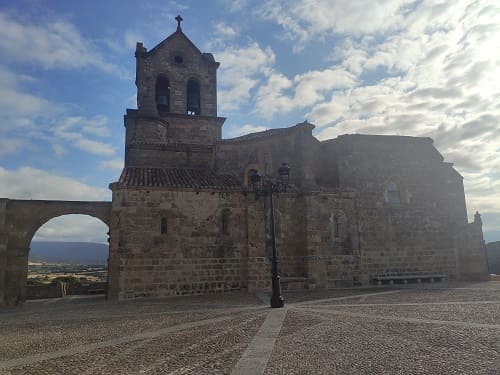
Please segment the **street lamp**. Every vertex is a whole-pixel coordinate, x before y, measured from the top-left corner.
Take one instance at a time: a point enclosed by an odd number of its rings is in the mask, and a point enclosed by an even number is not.
[[[261,177],[255,169],[250,176],[251,185],[256,195],[256,199],[260,196],[269,197],[271,216],[271,230],[272,252],[272,285],[271,308],[279,308],[284,306],[284,301],[281,295],[280,280],[278,265],[275,230],[275,215],[273,193],[285,192],[289,182],[290,168],[288,164],[283,163],[281,167],[277,170],[280,177],[279,181],[274,181],[267,176]]]

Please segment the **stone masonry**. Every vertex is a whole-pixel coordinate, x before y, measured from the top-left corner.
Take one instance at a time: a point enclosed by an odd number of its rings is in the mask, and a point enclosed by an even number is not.
[[[322,288],[371,284],[378,279],[438,277],[481,280],[488,278],[480,223],[467,224],[462,178],[433,146],[430,138],[390,136],[346,135],[320,143],[312,134],[315,125],[305,122],[291,127],[274,129],[230,139],[221,139],[221,128],[225,119],[217,117],[216,72],[219,65],[210,54],[200,52],[182,31],[180,24],[175,32],[149,51],[139,42],[136,50],[137,68],[138,110],[128,110],[125,117],[126,139],[125,167],[119,181],[110,185],[113,193],[110,252],[110,297],[114,299],[216,292],[242,289],[251,291],[268,288],[270,283],[269,201],[256,199],[249,184],[249,174],[255,171],[272,179],[282,162],[291,166],[290,189],[275,198],[277,239],[282,284],[285,289]]]
[[[44,224],[51,219],[59,216],[71,214],[81,214],[96,217],[109,226],[111,210],[111,203],[107,202],[28,200],[16,200],[0,198],[0,305],[15,305],[26,301],[26,289],[28,269],[28,258],[31,241],[37,230]]]
[[[270,288],[270,203],[262,197],[257,200],[249,183],[249,175],[255,171],[267,178],[275,178],[281,163],[287,163],[291,168],[289,189],[275,197],[277,245],[283,289],[327,288],[366,285],[383,282],[407,282],[442,278],[473,281],[489,279],[480,216],[468,224],[462,177],[438,152],[429,138],[350,134],[321,142],[312,135],[314,125],[307,122],[223,140],[221,130],[225,119],[217,114],[217,70],[219,64],[210,53],[203,53],[183,34],[180,23],[176,31],[149,51],[139,42],[136,48],[137,109],[127,109],[125,117],[125,166],[119,180],[110,184],[112,203],[89,202],[87,206],[61,202],[58,209],[40,208],[34,216],[19,202],[0,198],[0,303],[10,304],[24,301],[29,243],[37,228],[51,218],[66,213],[84,213],[101,218],[110,227],[110,241],[108,297],[113,300],[243,290],[252,291]]]

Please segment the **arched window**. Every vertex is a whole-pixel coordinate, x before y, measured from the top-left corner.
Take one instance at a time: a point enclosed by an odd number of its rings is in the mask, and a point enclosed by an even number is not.
[[[329,219],[331,227],[331,235],[334,240],[338,240],[345,236],[344,235],[343,230],[344,230],[343,225],[345,222],[345,218],[343,214],[338,212],[336,213],[332,213]]]
[[[338,217],[334,215],[333,218],[332,228],[333,230],[333,237],[335,238],[339,238],[340,236],[340,226],[339,219]]]
[[[401,203],[401,195],[399,186],[396,182],[392,181],[390,181],[387,186],[387,199],[389,203],[397,204]]]
[[[193,79],[189,79],[187,86],[187,115],[200,115],[201,109],[200,90],[200,86],[197,80]]]
[[[271,171],[270,170],[271,165],[270,167],[271,162],[270,153],[264,153],[264,174],[265,176],[269,175]]]
[[[170,86],[169,81],[166,77],[160,76],[156,82],[156,103],[158,111],[165,112],[170,112]]]

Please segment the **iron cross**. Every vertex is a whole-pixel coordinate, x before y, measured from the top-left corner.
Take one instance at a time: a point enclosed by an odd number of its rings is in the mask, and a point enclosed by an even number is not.
[[[183,18],[179,15],[178,14],[175,18],[175,19],[177,22],[178,23],[177,30],[181,30],[181,23],[183,20]]]

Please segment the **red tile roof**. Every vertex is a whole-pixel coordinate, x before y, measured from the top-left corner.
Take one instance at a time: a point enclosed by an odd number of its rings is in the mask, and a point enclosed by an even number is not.
[[[218,175],[212,169],[194,169],[172,168],[150,168],[128,167],[123,170],[118,183],[119,186],[128,187],[158,187],[181,188],[228,190],[238,190],[242,189],[242,185],[235,176],[226,174],[222,175]]]

